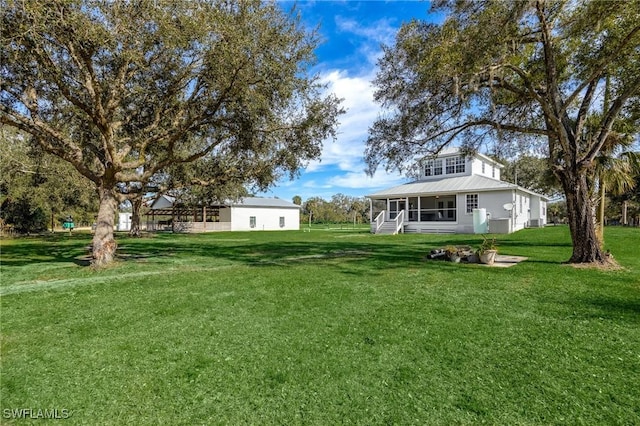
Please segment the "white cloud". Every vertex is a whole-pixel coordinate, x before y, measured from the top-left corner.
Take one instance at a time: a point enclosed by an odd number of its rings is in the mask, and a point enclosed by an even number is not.
[[[361,56],[367,58],[367,64],[364,66],[374,66],[382,53],[380,46],[393,44],[398,30],[398,26],[394,25],[395,19],[381,19],[365,25],[352,18],[345,18],[339,15],[334,18],[338,31],[345,33],[350,33],[358,38],[358,45],[356,52]]]
[[[343,100],[342,105],[347,112],[339,118],[340,123],[337,132],[336,142],[329,140],[324,142],[320,161],[312,161],[306,169],[307,172],[315,172],[329,167],[336,166],[341,170],[352,171],[356,166],[361,167],[369,127],[378,115],[379,107],[373,100],[374,89],[371,84],[372,75],[351,77],[345,71],[337,70],[331,70],[321,76],[321,81],[327,85],[327,92],[332,93]]]
[[[345,18],[338,14],[335,18],[336,25],[339,31],[351,33],[363,38],[369,43],[386,44],[390,44],[395,40],[395,36],[398,30],[398,26],[394,25],[395,19],[386,18],[375,21],[368,25],[362,25],[358,20],[351,18]]]

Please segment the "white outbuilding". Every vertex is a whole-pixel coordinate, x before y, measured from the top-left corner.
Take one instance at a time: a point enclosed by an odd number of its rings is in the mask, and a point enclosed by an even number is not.
[[[153,200],[146,215],[146,230],[171,230],[175,232],[249,231],[300,230],[300,206],[284,200],[276,198],[246,197],[238,200],[204,206],[192,207],[183,206],[177,203],[173,197],[162,195]]]

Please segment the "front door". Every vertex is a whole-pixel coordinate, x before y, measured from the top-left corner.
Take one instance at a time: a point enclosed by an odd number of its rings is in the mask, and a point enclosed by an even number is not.
[[[402,199],[399,199],[395,200],[390,200],[389,203],[389,220],[394,220],[400,211],[405,210],[406,206],[406,200]]]

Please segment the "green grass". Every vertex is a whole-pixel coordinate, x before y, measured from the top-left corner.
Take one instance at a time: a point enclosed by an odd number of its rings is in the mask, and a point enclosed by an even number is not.
[[[561,264],[572,254],[567,227],[551,227],[498,236],[500,253],[528,256],[530,260],[506,269],[423,260],[429,249],[450,244],[479,244],[480,235],[418,235],[374,236],[361,229],[183,235],[164,234],[138,240],[118,236],[120,261],[100,272],[85,267],[90,234],[2,240],[1,286],[2,361],[1,394],[2,422],[22,424],[40,420],[8,420],[4,410],[20,408],[71,410],[65,424],[425,424],[640,424],[640,229],[607,228],[606,243],[624,269],[619,271],[584,270]]]

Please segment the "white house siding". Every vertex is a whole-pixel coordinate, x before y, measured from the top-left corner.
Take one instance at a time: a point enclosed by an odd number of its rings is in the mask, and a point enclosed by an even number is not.
[[[530,226],[535,227],[543,227],[547,224],[546,215],[546,202],[538,196],[531,196],[531,211]]]
[[[492,171],[494,167],[494,163],[489,162],[479,158],[476,158],[471,161],[471,174],[484,176],[492,178],[496,174]],[[495,173],[500,173],[499,172],[499,169],[496,169]],[[499,175],[495,178],[499,180]],[[483,163],[484,165],[484,172],[483,169]]]
[[[300,230],[300,210],[297,208],[288,208],[242,207],[234,206],[229,209],[230,211],[231,230],[236,231],[290,230]],[[251,217],[255,217],[255,227],[251,227]],[[280,218],[284,216],[284,227],[280,227]]]
[[[478,208],[485,209],[489,220],[504,219],[509,219],[510,215],[510,211],[505,211],[503,207],[506,203],[511,203],[513,199],[513,191],[509,190],[505,191],[492,191],[474,192],[478,194]],[[474,233],[473,220],[473,213],[466,213],[466,197],[467,193],[459,194],[458,200],[459,212],[459,233]],[[474,194],[473,191],[467,194]]]
[[[529,225],[530,217],[530,206],[531,204],[530,195],[521,191],[516,191],[514,202],[514,209],[513,231],[515,231],[523,229]]]
[[[490,165],[487,166],[485,162],[485,171],[483,174],[482,167],[483,161],[479,159],[474,159],[471,163],[471,174],[480,175],[487,175],[487,172],[486,174],[487,169],[490,169]],[[488,176],[490,176],[489,172]]]

